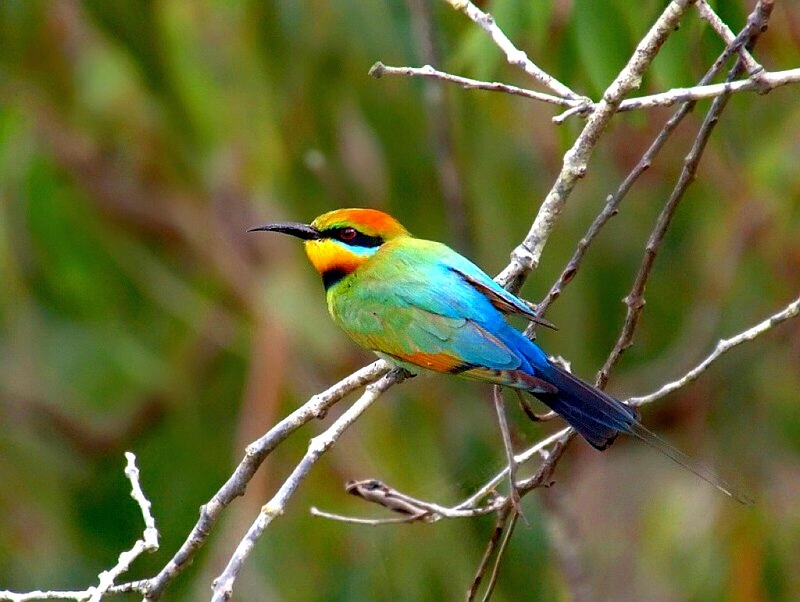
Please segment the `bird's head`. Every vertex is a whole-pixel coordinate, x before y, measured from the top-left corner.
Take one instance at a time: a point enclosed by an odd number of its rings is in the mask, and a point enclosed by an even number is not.
[[[304,240],[305,251],[314,268],[319,272],[327,289],[355,270],[368,259],[385,243],[396,238],[410,235],[407,231],[397,220],[385,213],[374,209],[352,208],[335,210],[321,215],[308,224],[290,222],[272,223],[252,228],[247,231],[273,231],[291,235]]]

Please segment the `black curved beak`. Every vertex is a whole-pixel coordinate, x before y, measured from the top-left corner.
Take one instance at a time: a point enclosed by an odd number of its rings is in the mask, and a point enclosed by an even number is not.
[[[320,238],[320,232],[315,228],[309,225],[292,222],[283,222],[281,223],[275,223],[252,227],[247,230],[247,232],[262,231],[275,231],[293,236],[303,240],[315,240]]]

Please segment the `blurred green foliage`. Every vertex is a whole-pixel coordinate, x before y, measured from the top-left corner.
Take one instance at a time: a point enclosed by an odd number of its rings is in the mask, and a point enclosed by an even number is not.
[[[293,408],[369,360],[329,324],[318,279],[291,240],[244,234],[246,227],[272,219],[308,220],[332,207],[368,205],[387,209],[419,235],[451,242],[494,274],[526,231],[581,124],[552,125],[553,108],[519,98],[431,85],[412,79],[367,77],[370,64],[435,65],[461,74],[530,86],[476,26],[441,2],[89,0],[4,0],[0,5],[0,473],[0,589],[83,589],[139,536],[142,527],[123,474],[123,450],[134,450],[162,537],[161,552],[135,562],[132,578],[151,576],[174,554],[197,518],[197,510],[225,481],[247,444]],[[800,325],[794,321],[723,358],[695,384],[644,411],[645,423],[739,484],[759,501],[753,509],[741,508],[635,442],[620,442],[604,456],[576,443],[557,470],[555,487],[525,500],[526,524],[520,524],[503,566],[495,600],[568,599],[570,589],[558,551],[566,539],[595,600],[796,600],[800,595],[800,413]],[[342,492],[346,479],[378,477],[408,493],[443,503],[457,502],[500,467],[504,459],[486,388],[436,377],[410,381],[386,395],[318,466],[258,547],[236,587],[237,600],[441,600],[462,598],[493,527],[490,519],[370,528],[312,518],[309,505],[360,516],[377,513]],[[681,375],[723,338],[761,320],[796,296],[800,279],[800,108],[796,86],[732,99],[658,258],[635,343],[611,378],[618,395],[645,393]],[[540,335],[546,350],[572,359],[576,372],[590,378],[612,346],[624,315],[623,304],[655,217],[668,194],[707,103],[701,103],[593,246],[580,273],[548,316],[562,329]],[[483,3],[518,46],[572,88],[597,97],[616,74],[665,3],[501,0]],[[524,294],[534,302],[545,294],[609,192],[634,165],[669,112],[619,115],[598,150]],[[323,425],[312,424],[290,439],[266,463],[243,498],[231,506],[191,568],[169,588],[167,600],[205,600],[209,587],[250,522]],[[643,93],[692,85],[723,47],[691,10],[645,79]],[[755,55],[770,69],[798,67],[800,17],[792,3],[780,3]],[[733,0],[717,3],[732,30],[740,28],[752,2]],[[528,423],[512,408],[520,447],[555,427]],[[454,188],[442,189],[436,148],[451,154],[458,177]],[[434,56],[425,47],[424,21],[429,20]],[[442,96],[438,114],[429,104],[432,91]]]

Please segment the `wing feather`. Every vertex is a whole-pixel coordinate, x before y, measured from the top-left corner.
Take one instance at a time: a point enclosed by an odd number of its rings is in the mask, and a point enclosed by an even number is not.
[[[360,267],[354,274],[353,285],[343,294],[338,290],[329,296],[329,306],[332,316],[357,343],[372,350],[431,370],[464,373],[475,370],[474,377],[503,383],[510,379],[499,373],[520,370],[533,374],[529,361],[515,347],[522,335],[505,322],[497,306],[513,307],[532,316],[532,311],[518,299],[495,284],[510,300],[492,290],[483,280],[493,281],[469,261],[439,243],[417,239],[404,239],[401,244],[386,243],[371,260]]]

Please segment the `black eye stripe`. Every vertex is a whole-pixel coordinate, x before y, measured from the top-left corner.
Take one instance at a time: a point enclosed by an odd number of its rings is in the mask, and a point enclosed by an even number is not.
[[[379,236],[369,236],[351,227],[339,227],[322,230],[320,234],[323,237],[342,241],[349,245],[369,248],[381,246],[384,242],[383,238]],[[347,234],[343,236],[344,231],[347,231]],[[355,231],[355,237],[351,234]]]

